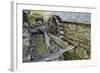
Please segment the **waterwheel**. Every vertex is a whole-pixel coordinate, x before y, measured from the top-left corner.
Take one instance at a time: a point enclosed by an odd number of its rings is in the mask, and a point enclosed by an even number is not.
[[[64,34],[64,27],[62,23],[62,19],[57,15],[53,15],[49,17],[48,20],[47,27],[46,28],[48,32],[60,38],[63,38]]]

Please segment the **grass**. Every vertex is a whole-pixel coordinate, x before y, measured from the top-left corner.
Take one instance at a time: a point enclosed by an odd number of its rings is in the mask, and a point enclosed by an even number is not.
[[[89,46],[88,43],[92,43],[89,41],[91,37],[90,34],[91,36],[91,25],[83,24],[77,24],[79,25],[72,24],[64,24],[64,38],[67,39],[71,39],[69,40],[75,41],[75,37],[76,39],[80,39],[80,41],[78,42],[83,43]],[[83,55],[86,55],[82,53],[81,55],[79,49],[77,53],[71,52],[68,51],[63,54],[64,56],[64,60],[76,60],[85,59]],[[73,36],[72,40],[71,37],[71,36]],[[90,52],[90,48],[88,48],[89,50]],[[81,48],[80,45],[79,48]],[[74,27],[72,26],[74,25]],[[89,53],[88,55],[90,55]],[[70,28],[71,28],[71,29],[70,30]],[[65,29],[66,29],[66,30],[65,31]],[[89,34],[86,34],[87,33]],[[69,35],[69,38],[68,37]],[[88,38],[89,38],[89,39],[88,40]],[[84,50],[83,49],[83,51],[84,51]],[[81,57],[80,58],[80,56],[81,56]],[[88,58],[89,58],[89,57],[88,56]]]
[[[34,35],[36,36],[34,40],[35,47],[38,54],[41,55],[47,50],[45,42],[45,39],[43,35]]]
[[[79,55],[72,52],[67,52],[69,51],[66,52],[63,54],[64,58],[64,60],[77,60],[82,59],[78,56]]]

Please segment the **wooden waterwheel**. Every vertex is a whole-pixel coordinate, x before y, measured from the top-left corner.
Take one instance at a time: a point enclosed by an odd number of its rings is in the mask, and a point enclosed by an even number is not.
[[[49,33],[51,33],[56,36],[60,38],[63,38],[64,34],[64,27],[62,23],[62,19],[57,15],[53,15],[49,17],[47,25],[47,28],[46,28]]]

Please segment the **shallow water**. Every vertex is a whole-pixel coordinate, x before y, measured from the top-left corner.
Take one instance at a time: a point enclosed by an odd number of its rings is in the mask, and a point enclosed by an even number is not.
[[[74,22],[85,23],[90,24],[91,22],[91,13],[77,12],[54,12],[54,14],[58,15],[63,19],[61,20]]]

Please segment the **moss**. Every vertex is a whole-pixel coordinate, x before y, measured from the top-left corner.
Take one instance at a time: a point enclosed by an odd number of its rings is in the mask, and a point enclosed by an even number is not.
[[[34,35],[36,36],[34,40],[35,47],[38,54],[41,55],[47,50],[45,42],[45,39],[43,35]]]
[[[33,24],[33,21],[35,21],[37,17],[42,17],[43,16],[43,12],[41,11],[29,11],[31,12],[27,15],[28,19],[28,22],[31,24]]]
[[[64,60],[80,60],[81,58],[76,54],[72,52],[67,52],[69,51],[66,52],[63,54],[64,58]]]
[[[88,51],[91,52],[90,49],[90,45],[91,45],[90,41],[91,35],[91,25],[85,24],[77,24],[79,25],[73,24],[64,24],[64,39],[66,40],[67,39],[73,42],[76,42],[81,44],[77,47],[81,48],[82,46],[83,50],[82,52],[86,49],[90,50]],[[86,55],[84,53],[80,53],[80,51],[79,49],[77,53],[74,53],[69,51],[64,53],[63,56],[64,54],[64,59],[67,60],[73,60],[84,59],[86,58],[82,56]],[[89,53],[88,55],[90,55]]]

